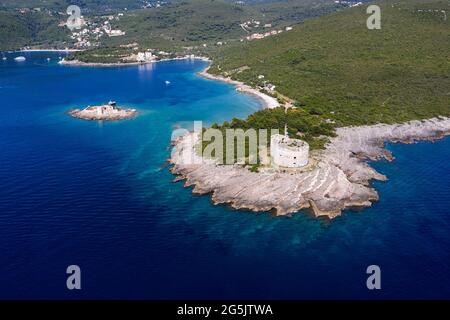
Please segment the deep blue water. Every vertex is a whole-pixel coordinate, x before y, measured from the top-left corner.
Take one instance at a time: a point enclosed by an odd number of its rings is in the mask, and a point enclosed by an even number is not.
[[[388,183],[374,183],[382,199],[372,207],[359,212],[351,211],[332,221],[316,219],[305,213],[279,218],[266,213],[256,214],[212,205],[209,196],[195,196],[180,183],[172,183],[173,177],[165,166],[171,131],[179,126],[189,126],[193,120],[203,120],[208,124],[245,116],[260,107],[260,102],[249,96],[237,93],[231,86],[197,77],[194,73],[205,67],[205,62],[197,61],[164,62],[152,66],[111,68],[64,67],[55,64],[59,54],[41,53],[28,54],[25,63],[14,62],[10,53],[8,61],[0,61],[0,298],[180,298],[273,298],[450,298],[450,138],[434,143],[425,142],[412,145],[387,145],[397,159],[393,163],[381,162],[372,165],[389,177]],[[72,107],[106,102],[111,99],[138,108],[141,116],[131,121],[101,123],[73,119],[64,113]],[[372,264],[380,265],[382,274],[382,290],[370,292],[366,287],[366,267]],[[66,290],[66,266],[78,264],[82,270],[82,291]]]

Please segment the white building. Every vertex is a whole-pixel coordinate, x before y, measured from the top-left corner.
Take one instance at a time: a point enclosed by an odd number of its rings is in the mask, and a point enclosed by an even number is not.
[[[125,35],[125,32],[119,29],[115,30],[110,30],[109,33],[107,32],[110,37],[121,36]]]
[[[153,59],[153,55],[152,52],[148,51],[146,52],[145,53],[145,60],[146,60],[148,61]]]
[[[147,51],[145,52],[138,52],[136,57],[136,61],[139,62],[150,62],[155,60],[156,58],[157,57],[153,55],[151,51]]]
[[[97,112],[97,115],[100,116],[106,114],[112,114],[110,113],[114,112],[114,107],[110,105],[103,105],[105,106],[100,106],[96,108]]]
[[[276,134],[271,137],[271,141],[270,152],[272,160],[274,164],[281,167],[294,168],[302,167],[307,165],[309,160],[309,145],[304,141],[296,139],[292,139],[284,135]]]
[[[145,53],[143,52],[138,52],[137,57],[137,61],[140,62],[145,62]]]
[[[265,83],[264,89],[270,92],[274,92],[276,88],[276,86],[272,84],[268,83],[266,85]]]

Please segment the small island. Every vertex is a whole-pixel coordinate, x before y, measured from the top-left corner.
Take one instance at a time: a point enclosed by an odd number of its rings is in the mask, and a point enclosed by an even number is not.
[[[126,109],[117,107],[116,102],[110,101],[108,104],[96,106],[89,106],[83,109],[75,109],[68,112],[72,117],[87,120],[119,120],[128,119],[134,117],[137,113],[137,109]]]

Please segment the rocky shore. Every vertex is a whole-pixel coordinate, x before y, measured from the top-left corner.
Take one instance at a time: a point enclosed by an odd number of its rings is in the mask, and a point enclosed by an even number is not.
[[[69,66],[74,66],[95,67],[110,67],[131,66],[142,65],[156,63],[166,61],[187,60],[191,59],[195,59],[205,61],[211,61],[206,57],[196,56],[192,57],[188,56],[181,56],[183,57],[167,58],[156,60],[140,62],[134,61],[125,62],[107,63],[85,62],[77,60],[66,60],[64,59],[59,62],[59,64]]]
[[[391,125],[381,124],[369,126],[337,128],[337,137],[331,139],[325,150],[311,154],[313,166],[301,172],[285,172],[277,170],[265,170],[259,173],[251,172],[247,168],[237,165],[217,165],[212,159],[204,160],[200,165],[185,160],[199,157],[193,149],[199,138],[193,133],[180,137],[175,143],[170,161],[173,165],[171,171],[177,176],[176,181],[185,180],[185,187],[193,186],[193,192],[197,194],[212,194],[212,199],[215,204],[226,203],[237,209],[249,209],[255,211],[274,211],[276,215],[288,215],[303,209],[311,209],[315,216],[338,217],[344,209],[356,207],[369,207],[373,202],[378,200],[378,192],[369,185],[371,180],[384,181],[388,178],[377,172],[366,161],[385,159],[392,162],[393,157],[384,147],[385,142],[413,143],[422,140],[435,140],[450,135],[450,118],[441,117],[421,121],[413,121],[402,124]]]
[[[143,63],[140,63],[136,62],[122,63],[95,63],[85,62],[77,60],[66,60],[62,59],[64,60],[59,61],[59,64],[67,66],[73,66],[94,67],[109,67],[126,66],[139,65]]]
[[[129,119],[134,117],[138,114],[136,109],[126,109],[110,106],[112,105],[103,105],[101,106],[90,106],[84,109],[76,109],[68,111],[68,114],[75,118],[86,120],[103,120],[108,121]]]

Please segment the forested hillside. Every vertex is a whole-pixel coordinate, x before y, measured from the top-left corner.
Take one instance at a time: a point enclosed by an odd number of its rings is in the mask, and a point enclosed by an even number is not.
[[[297,106],[311,113],[335,120],[337,125],[368,124],[383,122],[390,123],[450,114],[450,1],[424,1],[412,0],[408,1],[392,1],[380,3],[382,15],[382,30],[369,30],[366,26],[366,6],[357,7],[308,21],[281,35],[256,41],[240,43],[217,51],[214,55],[214,64],[210,71],[226,75],[254,86],[267,82],[276,86],[276,91],[296,101]],[[265,79],[258,79],[261,74]]]

